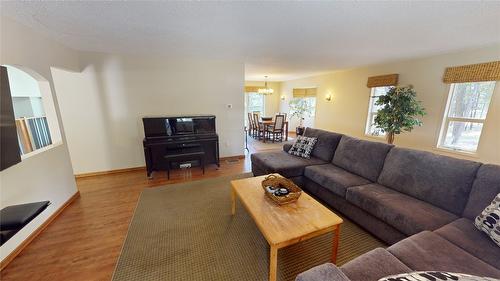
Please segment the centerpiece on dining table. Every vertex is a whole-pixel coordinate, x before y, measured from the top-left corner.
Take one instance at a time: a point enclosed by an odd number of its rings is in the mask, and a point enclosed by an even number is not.
[[[291,203],[297,201],[301,194],[302,190],[294,183],[290,180],[286,178],[273,174],[271,174],[265,178],[262,182],[262,186],[265,192],[266,196],[276,203],[280,205]]]

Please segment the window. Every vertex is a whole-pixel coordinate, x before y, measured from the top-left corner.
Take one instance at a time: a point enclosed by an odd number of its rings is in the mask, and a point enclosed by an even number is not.
[[[262,115],[266,114],[264,113],[265,109],[265,96],[261,94],[254,92],[247,92],[245,98],[245,122],[248,122],[247,118],[248,114],[246,113],[260,112],[262,117]]]
[[[371,88],[371,93],[369,103],[369,108],[368,115],[365,132],[366,135],[375,136],[385,136],[385,132],[381,129],[377,128],[374,123],[377,111],[381,108],[375,104],[379,97],[387,93],[391,87],[389,86],[385,86],[383,87],[375,87]]]
[[[495,86],[495,82],[488,82],[456,83],[450,85],[450,91],[438,142],[438,147],[453,150],[467,152],[476,152],[479,142],[484,122],[485,122],[489,106]]]
[[[44,105],[47,101],[44,100],[42,91],[50,89],[47,81],[40,81],[35,79],[31,75],[24,71],[15,67],[7,66],[7,70],[16,126],[21,156],[53,144],[53,132],[54,128],[51,128],[47,119],[46,109]],[[42,88],[40,83],[46,83]]]
[[[293,99],[295,103],[296,104],[300,106],[298,107],[302,107],[306,108],[304,116],[304,118],[310,118],[313,120],[315,116],[316,102],[316,97],[298,97],[300,98],[295,98]],[[292,115],[293,111],[293,109],[291,113]]]

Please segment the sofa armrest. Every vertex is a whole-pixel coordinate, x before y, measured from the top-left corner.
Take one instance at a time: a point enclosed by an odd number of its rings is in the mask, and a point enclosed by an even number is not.
[[[291,149],[292,145],[293,144],[287,143],[286,142],[283,146],[283,151],[287,152]]]
[[[326,263],[321,265],[314,267],[298,275],[295,280],[298,281],[351,281],[338,267],[331,263]]]

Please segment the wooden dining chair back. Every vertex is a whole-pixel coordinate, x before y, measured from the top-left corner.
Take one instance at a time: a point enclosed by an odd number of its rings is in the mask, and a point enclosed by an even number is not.
[[[258,139],[261,139],[263,136],[264,138],[265,130],[265,129],[263,125],[260,121],[259,113],[258,112],[254,112],[253,115],[253,121],[255,125],[255,134]]]
[[[283,112],[279,112],[275,114],[277,115],[275,116],[279,115],[283,115],[284,117],[284,122],[288,121],[287,120],[287,113]]]
[[[252,113],[248,112],[247,114],[248,120],[248,133],[250,136],[253,135],[254,129],[254,123]]]
[[[285,115],[276,115],[275,119],[274,128],[276,130],[283,130],[285,121]]]
[[[270,138],[272,134],[272,138],[273,142],[276,140],[283,141],[283,137],[285,121],[285,115],[284,115],[279,114],[275,116],[275,120],[274,125],[269,126],[266,130],[266,132],[269,137]]]

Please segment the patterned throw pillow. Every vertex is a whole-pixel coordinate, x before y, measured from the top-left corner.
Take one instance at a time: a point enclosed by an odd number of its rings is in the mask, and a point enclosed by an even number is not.
[[[314,146],[317,142],[317,138],[311,137],[298,136],[295,142],[292,146],[288,152],[289,154],[309,159]]]
[[[378,281],[449,281],[494,281],[498,279],[491,278],[474,276],[466,274],[459,273],[455,273],[436,271],[420,271],[418,272],[414,272],[395,275],[390,276],[379,279]]]
[[[475,218],[475,226],[480,230],[484,232],[500,247],[500,192],[494,199],[491,204],[484,209],[482,213]]]

